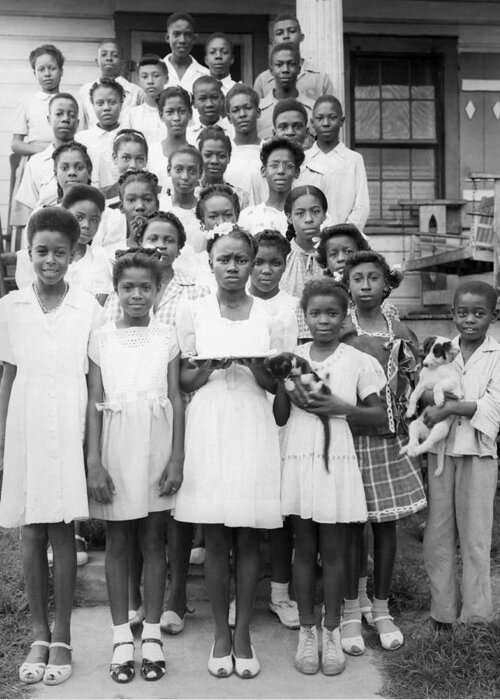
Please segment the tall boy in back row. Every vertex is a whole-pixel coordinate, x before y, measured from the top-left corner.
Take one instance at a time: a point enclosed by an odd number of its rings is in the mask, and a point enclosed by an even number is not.
[[[335,94],[330,77],[325,73],[321,72],[304,59],[300,57],[300,67],[297,79],[297,89],[302,94],[313,100],[324,94]],[[300,45],[304,39],[298,19],[292,14],[280,14],[272,21],[270,29],[271,39],[274,46],[284,43],[292,43],[300,53]],[[254,88],[260,98],[264,97],[276,87],[275,78],[269,69],[259,75],[255,81]]]
[[[431,625],[438,629],[450,628],[453,622],[471,623],[489,621],[493,616],[490,574],[490,562],[494,501],[498,478],[497,437],[500,426],[500,346],[487,332],[497,317],[497,292],[489,285],[478,280],[461,284],[456,291],[453,304],[453,318],[459,334],[453,341],[459,351],[452,365],[460,379],[463,400],[447,399],[442,407],[430,406],[424,410],[424,420],[429,427],[449,417],[454,417],[451,429],[445,443],[444,472],[436,477],[437,454],[428,454],[428,492],[429,508],[424,539],[424,561],[431,587]],[[463,567],[461,591],[459,585],[457,567],[457,545],[459,540]]]

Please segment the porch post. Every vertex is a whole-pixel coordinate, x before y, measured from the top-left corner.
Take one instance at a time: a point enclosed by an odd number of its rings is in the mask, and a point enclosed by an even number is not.
[[[494,285],[497,293],[500,293],[500,177],[495,175],[494,180],[494,226],[493,247],[494,269]]]
[[[296,0],[296,11],[305,39],[301,46],[301,54],[316,67],[330,76],[335,90],[335,94],[344,106],[344,72],[343,21],[342,0]]]

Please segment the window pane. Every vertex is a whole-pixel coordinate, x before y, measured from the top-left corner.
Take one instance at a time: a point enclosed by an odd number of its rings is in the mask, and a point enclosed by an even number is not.
[[[408,99],[409,95],[409,68],[407,59],[403,59],[395,61],[382,61],[382,98]]]
[[[433,180],[435,177],[435,154],[433,149],[416,149],[412,151],[412,179],[421,180]]]
[[[431,60],[414,58],[411,62],[411,81],[412,85],[411,92],[413,98],[428,99],[434,99],[435,95],[434,82],[435,84],[434,67]]]
[[[395,212],[390,210],[390,206],[396,206],[399,199],[410,199],[410,181],[391,181],[382,183],[382,216],[385,218],[392,218],[395,216]]]
[[[380,181],[369,180],[368,185],[370,204],[370,218],[381,218],[380,195]]]
[[[409,105],[407,102],[385,101],[382,104],[382,117],[383,131],[382,135],[383,139],[392,140],[400,140],[409,139],[410,135],[409,124]]]
[[[355,135],[357,139],[364,140],[376,140],[380,139],[380,107],[379,102],[357,101],[355,107]]]
[[[403,149],[398,148],[394,149],[382,149],[382,162],[383,180],[408,180],[410,177],[410,153],[409,149]]]
[[[380,96],[379,79],[379,62],[372,60],[358,60],[356,64],[355,93],[355,98],[360,99],[375,99]]]
[[[436,186],[434,181],[412,181],[412,191],[411,198],[418,199],[434,199],[436,196]]]
[[[368,179],[380,179],[380,149],[376,148],[367,148],[363,149],[359,149],[359,153],[363,156],[365,167]]]
[[[435,118],[435,105],[433,101],[413,101],[411,106],[412,122],[412,137],[415,139],[433,139],[436,137]]]

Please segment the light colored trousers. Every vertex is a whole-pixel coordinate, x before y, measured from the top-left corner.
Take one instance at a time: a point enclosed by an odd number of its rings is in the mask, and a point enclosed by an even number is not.
[[[431,587],[431,616],[439,622],[452,623],[458,619],[462,622],[479,618],[490,620],[492,616],[492,607],[490,573],[490,557],[493,517],[493,506],[498,475],[497,459],[471,456],[459,457],[446,456],[444,471],[439,477],[434,476],[437,465],[437,455],[428,453],[428,495],[429,507],[424,538],[424,560]],[[462,595],[460,589],[457,573],[457,538],[460,543],[460,554],[463,562]]]

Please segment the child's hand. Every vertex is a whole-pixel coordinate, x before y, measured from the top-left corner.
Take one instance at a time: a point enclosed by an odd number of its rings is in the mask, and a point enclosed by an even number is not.
[[[305,410],[320,416],[343,415],[345,414],[348,408],[348,404],[334,394],[328,394],[328,395],[310,392],[308,396],[307,404]]]
[[[89,497],[99,503],[110,503],[115,493],[115,488],[112,479],[107,470],[106,470],[100,465],[88,465],[87,489]]]
[[[232,360],[227,358],[218,360],[211,359],[203,360],[198,360],[195,358],[188,358],[189,363],[194,367],[201,370],[205,371],[209,373],[219,369],[227,369],[232,364]]]
[[[422,418],[425,425],[429,428],[431,428],[439,422],[444,420],[450,416],[446,403],[441,407],[433,406],[429,406],[424,410]]]
[[[292,402],[300,408],[306,410],[309,405],[310,395],[305,386],[298,381],[286,380],[280,384]],[[293,382],[293,389],[289,388],[289,381]]]
[[[159,481],[159,488],[160,496],[173,496],[178,492],[183,480],[183,459],[176,457],[171,457],[164,470],[163,471]]]

